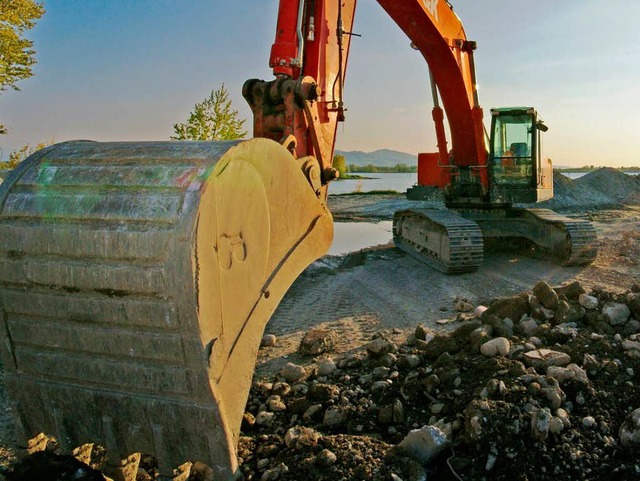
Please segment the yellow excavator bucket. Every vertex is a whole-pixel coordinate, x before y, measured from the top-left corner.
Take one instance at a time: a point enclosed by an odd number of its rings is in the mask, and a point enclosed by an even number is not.
[[[214,468],[220,479],[234,478],[237,468],[235,449],[260,342],[266,324],[287,289],[304,268],[327,251],[332,239],[332,217],[301,165],[284,147],[267,139],[253,139],[248,141],[194,142],[102,143],[83,141],[58,144],[38,152],[21,164],[0,187],[0,333],[6,385],[20,444],[41,432],[53,435],[66,450],[90,442],[103,445],[114,458],[140,451],[157,457],[164,474],[186,461],[202,461]]]

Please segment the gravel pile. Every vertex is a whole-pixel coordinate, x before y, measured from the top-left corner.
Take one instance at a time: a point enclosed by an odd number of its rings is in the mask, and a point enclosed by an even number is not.
[[[575,180],[574,182],[579,188],[595,192],[600,192],[611,197],[618,203],[627,204],[636,204],[640,202],[640,178],[637,176],[631,176],[611,168],[601,168]]]
[[[600,191],[582,187],[573,180],[558,172],[554,172],[554,196],[551,200],[538,204],[541,207],[553,209],[571,208],[578,207],[587,208],[595,206],[606,206],[616,204],[610,196]]]
[[[640,285],[622,296],[596,291],[587,294],[578,283],[554,289],[542,281],[530,292],[494,301],[489,307],[476,309],[480,319],[461,313],[459,327],[447,334],[436,334],[419,325],[406,342],[395,342],[393,333],[380,333],[363,349],[340,359],[316,358],[309,366],[287,365],[275,379],[254,383],[247,408],[240,445],[241,468],[246,480],[353,479],[397,480],[471,480],[640,479],[640,389]]]
[[[557,172],[554,172],[554,199],[540,204],[540,206],[554,209],[580,207],[584,208],[628,204],[634,205],[640,203],[640,179],[636,176],[631,176],[612,168],[602,168],[591,172],[577,179],[573,180]]]
[[[411,334],[397,330],[377,333],[363,348],[332,358],[331,353],[335,333],[320,329],[306,335],[299,352],[308,352],[308,363],[285,365],[273,379],[257,380],[252,387],[243,422],[239,445],[240,469],[246,480],[378,480],[382,481],[471,480],[640,480],[640,285],[635,285],[623,295],[596,290],[587,293],[578,282],[554,288],[541,281],[529,292],[494,300],[487,307],[458,302],[456,318],[449,321],[455,328],[447,333],[436,333],[419,324]],[[200,466],[180,480],[214,480],[213,470]],[[158,479],[148,467],[137,479]],[[262,349],[271,349],[278,340],[270,337]]]

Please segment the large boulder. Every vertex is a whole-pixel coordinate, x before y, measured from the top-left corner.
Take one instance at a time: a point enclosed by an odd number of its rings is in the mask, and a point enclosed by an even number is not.
[[[530,314],[529,297],[528,293],[522,293],[514,296],[499,298],[490,305],[486,311],[484,311],[481,318],[483,322],[486,322],[493,317],[500,319],[509,318],[517,322],[525,315]]]
[[[577,301],[580,295],[585,293],[584,289],[578,281],[576,281],[557,287],[554,288],[554,289],[559,297],[565,296],[569,300],[573,300]]]
[[[323,353],[333,351],[337,340],[337,336],[335,332],[331,330],[322,328],[315,328],[308,331],[303,338],[297,351],[302,355],[316,356]]]
[[[379,358],[388,353],[393,353],[397,352],[397,345],[388,339],[382,337],[378,337],[364,346],[369,356],[373,358]]]
[[[610,302],[605,304],[602,310],[602,313],[612,326],[620,325],[626,323],[629,319],[631,312],[628,306],[625,304],[614,302]]]
[[[499,337],[488,341],[480,346],[480,351],[484,356],[491,357],[501,356],[503,357],[508,354],[511,347],[509,340],[503,337]]]
[[[636,318],[636,319],[640,320],[640,293],[630,293],[627,297],[627,304],[631,312]]]
[[[424,466],[428,464],[449,446],[449,442],[444,433],[438,427],[432,426],[423,426],[422,428],[410,431],[404,439],[399,443],[399,447],[416,459]]]
[[[586,309],[588,310],[592,310],[597,308],[599,304],[598,300],[595,296],[591,296],[586,294],[581,294],[578,300],[580,305]]]
[[[535,285],[533,289],[533,293],[542,305],[546,308],[551,309],[555,309],[558,303],[558,295],[554,289],[545,281],[540,281]]]
[[[620,443],[625,447],[629,447],[633,446],[637,448],[640,447],[640,407],[628,414],[620,429],[619,434]]]

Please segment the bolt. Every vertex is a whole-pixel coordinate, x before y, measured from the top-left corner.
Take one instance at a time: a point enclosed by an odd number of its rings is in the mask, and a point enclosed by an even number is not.
[[[327,168],[329,169],[325,169],[323,173],[324,183],[327,183],[336,179],[340,177],[338,176],[340,175],[338,170],[334,168]]]

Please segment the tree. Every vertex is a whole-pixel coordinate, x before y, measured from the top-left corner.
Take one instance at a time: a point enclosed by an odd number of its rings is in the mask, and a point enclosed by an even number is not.
[[[339,172],[341,178],[346,178],[349,170],[344,156],[338,154],[334,155],[332,167]]]
[[[26,144],[20,148],[10,153],[8,161],[4,165],[0,164],[4,167],[12,169],[16,167],[25,159],[32,154],[48,146],[53,145],[54,141],[52,140],[48,142],[42,142],[33,147],[29,144]]]
[[[212,91],[209,97],[196,104],[186,123],[174,124],[174,131],[176,135],[170,138],[174,140],[231,140],[244,138],[248,132],[242,130],[246,120],[238,119],[238,111],[232,109],[232,102],[223,83],[221,88]]]
[[[0,0],[0,93],[8,89],[19,90],[15,82],[33,76],[31,67],[36,63],[33,42],[24,38],[25,32],[34,27],[36,22],[45,12],[44,6],[34,0]],[[6,128],[0,124],[0,134],[7,134]]]

